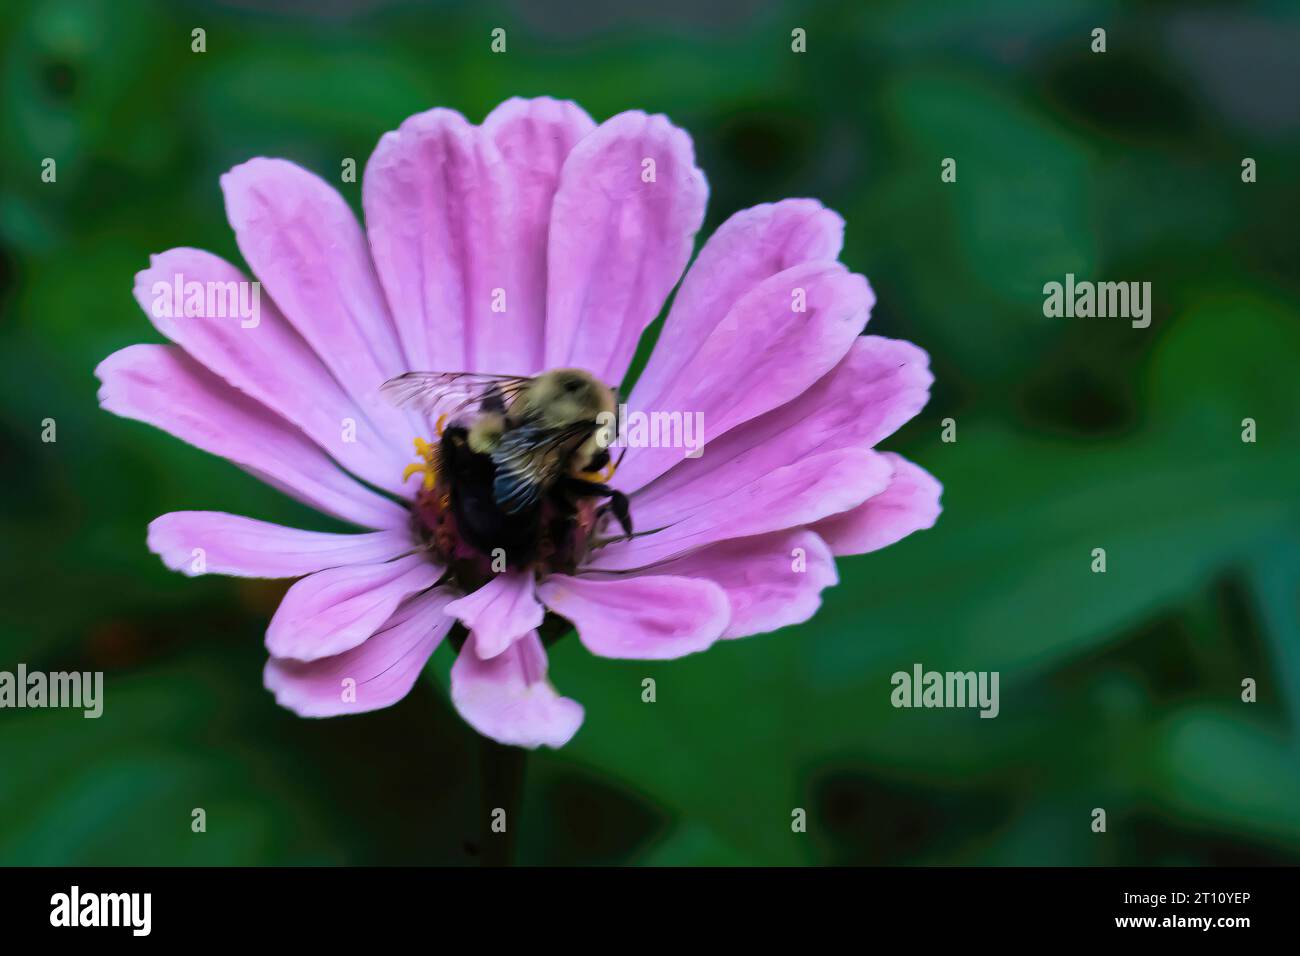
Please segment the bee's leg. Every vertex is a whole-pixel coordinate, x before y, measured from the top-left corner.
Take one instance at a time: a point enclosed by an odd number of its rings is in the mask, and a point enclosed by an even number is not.
[[[631,539],[633,531],[628,498],[624,493],[611,489],[610,498],[607,507],[612,511],[627,537]]]
[[[607,507],[614,515],[628,537],[632,537],[632,524],[628,497],[623,493],[604,484],[572,476],[568,476],[562,480],[565,490],[577,496],[586,497],[609,498],[608,504],[599,509],[598,514],[603,513]]]
[[[607,449],[601,449],[588,461],[584,470],[587,473],[592,473],[597,474],[607,467],[610,461],[610,456]]]

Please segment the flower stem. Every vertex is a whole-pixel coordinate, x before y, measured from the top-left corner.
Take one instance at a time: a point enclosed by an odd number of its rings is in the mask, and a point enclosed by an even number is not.
[[[485,866],[511,866],[515,861],[516,835],[520,826],[527,751],[521,748],[504,745],[485,737],[480,737],[480,796],[482,827],[481,864]]]
[[[545,648],[548,649],[562,638],[573,632],[573,626],[568,620],[548,611],[541,626],[537,630]]]

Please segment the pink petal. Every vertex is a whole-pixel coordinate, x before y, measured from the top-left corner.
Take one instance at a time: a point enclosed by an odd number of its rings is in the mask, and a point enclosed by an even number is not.
[[[549,240],[549,273],[545,365],[583,367],[610,385],[617,386],[625,374],[643,331],[655,319],[689,259],[694,237],[702,222],[708,187],[695,162],[691,138],[661,115],[649,116],[639,111],[617,114],[579,142],[565,161],[554,203]],[[649,177],[647,160],[654,161],[654,182],[643,181]]]
[[[533,749],[541,745],[557,748],[569,742],[583,721],[583,708],[577,702],[559,695],[547,678],[547,657],[540,638],[533,631],[517,641],[504,652],[486,661],[472,645],[476,638],[472,632],[451,670],[451,695],[453,703],[464,720],[479,733],[501,743]]]
[[[932,378],[925,352],[907,342],[871,336],[857,337],[845,359],[807,391],[791,401],[729,431],[706,448],[700,458],[684,460],[635,495],[632,508],[638,525],[652,527],[674,520],[683,507],[705,493],[715,499],[763,474],[797,459],[838,448],[870,448],[916,414],[926,403]]]
[[[221,177],[228,217],[244,258],[287,319],[317,353],[342,386],[395,448],[407,449],[417,429],[413,422],[379,395],[377,389],[387,379],[410,369],[402,353],[372,262],[364,233],[343,198],[328,183],[298,166],[282,160],[258,158],[237,166]]]
[[[802,262],[837,259],[842,243],[844,223],[841,217],[814,200],[794,199],[762,205],[736,212],[707,240],[682,282],[652,354],[633,391],[628,404],[640,408],[655,408],[658,398],[731,309],[747,293],[764,280]]]
[[[703,650],[716,642],[729,623],[729,606],[723,590],[712,581],[675,576],[601,577],[574,577],[552,574],[539,586],[539,595],[549,608],[574,623],[584,647],[602,657],[641,659],[670,659]]]
[[[176,346],[136,345],[118,351],[101,362],[95,371],[102,384],[99,393],[100,406],[117,415],[147,422],[199,448],[232,461],[276,487],[322,511],[363,526],[382,529],[403,526],[409,517],[403,508],[352,480],[296,428],[212,374]]]
[[[174,314],[173,290],[177,283],[215,283],[217,288],[247,288],[244,274],[220,258],[201,250],[180,248],[151,257],[151,266],[135,275],[135,297],[159,331],[218,376],[300,428],[339,463],[372,484],[401,494],[400,475],[408,459],[371,424],[300,335],[290,326],[265,291],[259,294],[257,324],[246,326],[240,317]]]
[[[453,591],[437,588],[405,600],[375,634],[349,651],[309,662],[271,657],[264,670],[264,686],[274,693],[277,703],[303,717],[325,717],[376,710],[395,704],[408,694],[427,662],[454,622],[442,612]]]
[[[705,442],[703,457],[710,455],[708,445],[732,428],[799,396],[842,360],[865,325],[875,297],[865,279],[832,261],[801,264],[768,279],[744,296],[683,366],[653,409],[630,408],[634,411],[678,412],[701,417]],[[632,448],[613,483],[624,491],[636,490],[684,459],[683,448]],[[807,312],[795,311],[802,297]]]
[[[296,577],[333,567],[386,561],[413,549],[410,533],[399,529],[360,534],[336,534],[298,530],[227,513],[204,511],[182,511],[165,514],[151,522],[148,529],[148,546],[171,569],[190,576],[209,574],[266,578]]]
[[[852,510],[826,518],[813,526],[837,555],[861,554],[887,547],[914,532],[932,527],[941,511],[940,499],[942,492],[942,485],[923,469],[895,453],[883,453],[894,467],[893,479],[885,490]]]
[[[593,570],[620,570],[643,569],[725,539],[746,537],[805,525],[852,508],[888,487],[893,464],[881,454],[852,447],[811,455],[771,471],[738,488],[700,485],[692,489],[691,497],[673,503],[679,518],[676,523],[636,538],[607,545],[589,558],[588,567]],[[634,501],[632,518],[641,529],[655,526],[644,523]]]
[[[409,363],[416,369],[531,374],[541,369],[545,316],[547,239],[553,198],[565,156],[595,125],[577,105],[544,98],[530,101],[512,99],[497,107],[479,130],[454,111],[439,108],[412,117],[382,138],[368,164],[362,185],[370,245]],[[503,297],[504,311],[492,311],[498,289]]]
[[[482,134],[497,150],[509,184],[509,209],[498,233],[504,248],[499,261],[506,277],[495,285],[507,290],[507,312],[490,315],[485,327],[475,328],[475,362],[477,369],[529,373],[543,369],[550,225],[553,205],[565,161],[577,143],[597,126],[577,104],[544,97],[531,100],[511,98],[492,111],[482,124]]]
[[[523,635],[540,627],[544,617],[544,609],[534,597],[534,580],[531,573],[509,572],[497,575],[485,585],[447,605],[446,613],[459,619],[467,628],[476,634],[476,651],[485,658],[496,657]]]
[[[817,535],[805,528],[756,537],[728,540],[700,550],[684,558],[661,565],[656,570],[663,573],[710,580],[723,588],[731,608],[730,620],[722,638],[740,638],[804,622],[813,616],[821,604],[821,590],[839,583],[830,547]]]
[[[384,134],[368,160],[363,179],[363,205],[372,256],[393,314],[407,364],[415,370],[472,371],[471,315],[487,308],[491,293],[473,270],[486,268],[481,256],[490,248],[489,223],[498,217],[491,204],[499,199],[500,173],[495,167],[486,168],[474,128],[456,111],[435,109],[407,118],[398,130]]]
[[[324,570],[303,578],[290,587],[271,621],[266,634],[266,646],[273,656],[308,661],[339,654],[357,646],[368,638],[389,618],[404,599],[436,584],[445,570],[431,562],[426,554],[419,553],[381,564],[345,566]]]

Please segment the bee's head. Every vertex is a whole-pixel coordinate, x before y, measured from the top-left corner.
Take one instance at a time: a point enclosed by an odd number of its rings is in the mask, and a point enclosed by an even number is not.
[[[521,418],[541,418],[548,426],[555,427],[584,422],[595,423],[600,412],[615,412],[616,406],[615,393],[589,373],[580,369],[566,368],[548,371],[537,377],[516,404],[522,405]]]

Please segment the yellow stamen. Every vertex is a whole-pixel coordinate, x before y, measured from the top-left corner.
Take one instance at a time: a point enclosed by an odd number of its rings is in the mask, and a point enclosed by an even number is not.
[[[425,490],[431,490],[435,487],[437,474],[435,465],[436,447],[420,437],[415,437],[413,441],[416,453],[423,459],[423,463],[415,463],[407,465],[403,471],[402,482],[407,481],[412,474],[423,473],[423,479],[422,483]]]
[[[444,413],[438,417],[435,427],[437,435],[441,437],[443,433],[448,416],[448,414]]]

